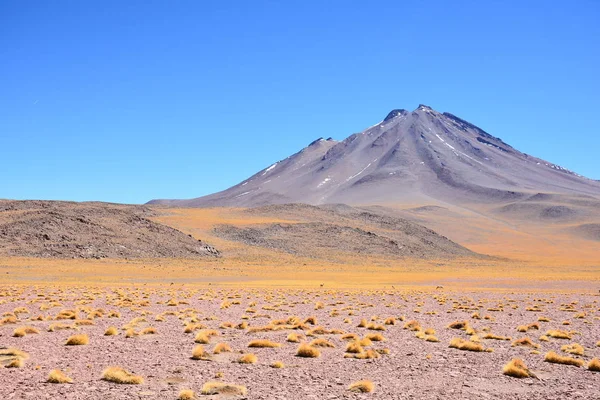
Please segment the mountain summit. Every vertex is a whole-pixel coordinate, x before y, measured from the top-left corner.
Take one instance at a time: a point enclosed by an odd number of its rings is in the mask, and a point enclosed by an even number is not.
[[[489,203],[519,200],[538,193],[561,193],[573,195],[600,195],[600,184],[554,164],[521,152],[476,126],[450,113],[441,113],[424,104],[413,111],[395,109],[388,113],[384,120],[361,132],[353,134],[342,141],[320,138],[292,156],[271,165],[231,188],[211,195],[188,200],[154,200],[149,203],[189,207],[235,206],[244,207],[283,203],[297,203],[320,204],[329,203],[370,204],[419,203],[430,200],[436,200],[448,203]]]

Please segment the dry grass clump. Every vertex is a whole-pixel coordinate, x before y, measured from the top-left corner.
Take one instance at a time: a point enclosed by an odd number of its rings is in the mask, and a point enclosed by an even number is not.
[[[131,338],[139,335],[140,334],[133,329],[134,328],[130,328],[126,330],[125,337],[127,338]]]
[[[465,321],[457,321],[453,322],[448,325],[448,328],[453,329],[466,330],[469,326],[469,325],[468,321],[464,320]]]
[[[539,324],[535,323],[531,323],[533,324],[523,325],[521,325],[517,327],[517,331],[520,332],[526,332],[530,330],[539,330]]]
[[[380,357],[380,353],[376,351],[370,349],[359,353],[345,353],[344,358],[365,359],[375,359]]]
[[[218,354],[226,352],[232,352],[232,350],[228,343],[219,343],[217,344],[216,344],[213,350],[214,355],[215,354]]]
[[[60,330],[69,330],[69,329],[73,330],[77,330],[80,329],[73,325],[71,325],[60,323],[54,323],[50,325],[48,329],[49,332],[52,332]]]
[[[69,337],[66,342],[65,345],[71,346],[78,345],[85,345],[89,344],[89,338],[87,334],[77,334],[79,335],[74,335]]]
[[[385,325],[396,325],[396,318],[392,317],[388,317],[390,318],[387,318],[384,322]]]
[[[200,331],[199,331],[195,338],[195,343],[205,344],[209,343],[212,336],[215,336],[219,334],[219,332],[215,330],[209,329],[204,329]]]
[[[511,340],[511,338],[493,334],[494,333],[487,333],[481,338],[485,339],[500,340]]]
[[[36,328],[29,326],[25,326],[17,328],[16,328],[13,333],[13,337],[23,337],[28,334],[38,334],[39,332]]]
[[[244,386],[225,383],[219,382],[206,382],[202,387],[200,392],[204,395],[216,395],[239,396],[244,396],[247,394],[247,390]]]
[[[439,339],[434,335],[426,335],[424,339],[424,340],[428,342],[432,342],[434,343],[439,342]]]
[[[65,383],[71,383],[74,381],[73,380],[60,370],[56,369],[52,370],[51,370],[47,379],[47,382],[50,383],[62,384]]]
[[[589,362],[588,366],[588,370],[596,372],[600,372],[600,359],[596,358],[594,358]]]
[[[266,339],[258,339],[251,341],[248,345],[248,347],[255,348],[276,348],[281,347],[281,344],[276,342],[271,341]]]
[[[315,325],[317,324],[317,318],[314,316],[310,316],[304,320],[304,324],[308,324]]]
[[[364,328],[366,327],[368,323],[366,319],[365,318],[361,319],[361,320],[357,326],[357,327]]]
[[[186,389],[179,391],[179,395],[178,400],[192,400],[196,399],[196,396],[194,391],[192,390]]]
[[[550,318],[544,316],[540,316],[538,319],[539,322],[549,322],[551,321]]]
[[[243,364],[254,364],[256,363],[258,359],[257,356],[251,353],[246,353],[248,354],[245,354],[237,360],[238,363]]]
[[[370,323],[366,326],[367,329],[372,330],[381,331],[385,331],[387,330],[385,326],[380,324]]]
[[[15,324],[19,321],[18,320],[15,315],[9,315],[4,318],[0,320],[0,327],[1,325],[10,324]]]
[[[572,337],[570,333],[565,331],[559,330],[549,330],[546,332],[546,336],[553,338],[560,339],[571,339]]]
[[[459,338],[453,338],[450,343],[448,347],[467,351],[480,352],[487,351],[481,344]]]
[[[347,340],[352,341],[359,340],[360,338],[357,334],[351,333],[347,333],[341,336],[342,341],[343,340]]]
[[[157,334],[157,330],[155,328],[151,327],[147,327],[140,331],[139,334],[142,335]]]
[[[403,326],[403,329],[406,329],[410,331],[418,331],[422,329],[420,324],[419,322],[415,320],[412,320],[408,322]]]
[[[385,341],[386,339],[381,334],[377,333],[369,333],[364,337],[372,341],[377,342]]]
[[[110,327],[108,327],[104,334],[106,336],[111,336],[118,335],[118,330],[116,327],[112,326]]]
[[[324,335],[328,334],[335,333],[321,326],[318,326],[306,332],[306,336]]]
[[[285,367],[284,363],[280,361],[276,361],[269,365],[273,368],[280,369]]]
[[[211,360],[209,353],[207,353],[202,345],[196,345],[193,349],[191,359],[196,360],[202,360],[206,361]]]
[[[360,342],[356,341],[355,342],[351,342],[347,344],[346,351],[348,353],[352,353],[356,354],[364,352],[364,348],[361,346]]]
[[[545,354],[544,361],[552,363],[562,364],[567,365],[571,365],[575,366],[580,367],[584,365],[584,360],[577,359],[570,357],[562,356],[552,351]]]
[[[353,383],[349,385],[348,390],[352,392],[361,393],[370,393],[374,391],[374,386],[373,382],[366,380],[362,380]]]
[[[122,368],[117,366],[113,366],[105,369],[102,373],[101,379],[110,382],[121,384],[142,384],[144,381],[143,377],[133,374]]]
[[[13,348],[6,349],[0,349],[0,364],[5,366],[7,368],[20,368],[24,365],[24,361],[30,356],[28,354],[20,350]]]
[[[76,320],[74,323],[74,325],[79,326],[91,326],[95,325],[94,321],[87,319],[85,320]]]
[[[541,347],[540,346],[540,345],[533,342],[530,338],[526,337],[521,338],[514,341],[513,340],[512,347],[527,347],[536,349]]]
[[[318,347],[323,347],[334,348],[335,346],[334,344],[323,338],[319,338],[312,340],[309,345],[311,346]]]
[[[308,344],[304,343],[302,343],[298,348],[296,354],[296,356],[300,357],[309,358],[315,358],[320,357],[321,353],[320,352],[317,348],[313,347]]]
[[[519,378],[536,377],[526,366],[522,359],[513,359],[503,367],[503,374],[509,376]]]
[[[299,343],[300,341],[301,340],[299,335],[295,333],[290,333],[287,337],[286,341],[288,342]]]
[[[571,343],[573,344],[565,345],[561,346],[561,351],[571,354],[583,356],[584,354],[584,347],[577,343]]]

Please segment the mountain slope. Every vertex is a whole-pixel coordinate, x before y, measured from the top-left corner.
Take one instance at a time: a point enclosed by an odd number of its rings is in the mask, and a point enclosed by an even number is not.
[[[146,207],[103,203],[81,203],[54,201],[20,201],[0,200],[0,256],[14,256],[56,258],[83,258],[87,259],[114,258],[184,258],[215,257],[220,255],[219,251],[205,243],[168,226],[149,220],[155,213]]]
[[[276,218],[290,222],[282,223],[267,223],[238,226],[226,224],[216,226],[212,231],[217,237],[254,246],[280,250],[292,254],[306,257],[331,259],[333,253],[367,256],[372,255],[395,258],[411,258],[430,259],[460,257],[479,257],[481,256],[433,231],[408,220],[370,210],[341,205],[314,206],[303,204],[284,204],[245,209],[240,212],[251,217]]]
[[[551,193],[594,196],[600,195],[600,183],[583,177],[556,165],[523,153],[472,124],[449,113],[440,113],[425,105],[421,105],[414,111],[394,110],[381,122],[340,142],[330,139],[318,139],[299,152],[268,167],[235,186],[221,192],[191,200],[154,200],[149,203],[188,207],[233,206],[244,207],[297,202],[312,204],[338,203],[355,204],[425,203],[435,200],[453,204],[506,202],[524,199],[536,193]]]

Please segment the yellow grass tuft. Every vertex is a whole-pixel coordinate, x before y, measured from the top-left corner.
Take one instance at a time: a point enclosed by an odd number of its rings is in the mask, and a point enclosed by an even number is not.
[[[24,326],[22,327],[16,328],[13,333],[13,337],[23,337],[28,334],[38,334],[39,332],[36,328],[28,326]]]
[[[269,365],[273,368],[280,369],[285,367],[284,363],[280,361],[276,361]]]
[[[319,338],[315,339],[310,342],[310,346],[319,347],[325,347],[334,348],[335,346],[334,344],[323,338]]]
[[[519,378],[535,377],[535,375],[528,369],[523,360],[519,359],[513,359],[503,367],[503,374],[509,376]]]
[[[219,334],[219,332],[215,330],[209,329],[204,329],[200,331],[199,331],[195,338],[195,343],[205,344],[209,343],[212,336],[215,336]]]
[[[421,326],[419,322],[415,320],[412,320],[408,322],[403,326],[403,329],[406,329],[410,331],[417,331],[421,330]]]
[[[101,379],[110,382],[121,384],[142,384],[144,381],[143,377],[135,375],[120,367],[116,366],[112,366],[105,369],[102,373]]]
[[[108,328],[107,329],[104,334],[106,336],[111,336],[118,335],[118,330],[116,327],[112,326]]]
[[[7,349],[0,349],[0,362],[7,368],[20,368],[24,366],[24,362],[29,356],[28,354],[20,350],[13,348],[9,348]]]
[[[348,340],[353,341],[358,340],[360,339],[358,335],[353,333],[347,333],[341,336],[342,341],[343,340]]]
[[[130,328],[126,330],[125,336],[126,338],[130,338],[140,335],[132,328]]]
[[[511,338],[493,334],[494,333],[487,333],[481,338],[485,339],[500,340],[511,340]]]
[[[206,382],[201,389],[201,393],[204,395],[215,395],[238,396],[244,396],[247,394],[247,390],[244,386],[224,383],[220,382]]]
[[[296,354],[296,356],[300,357],[309,358],[315,358],[320,357],[321,353],[320,352],[317,348],[313,347],[308,344],[304,343],[302,343],[298,348]]]
[[[363,393],[370,393],[374,391],[374,386],[373,382],[366,380],[362,380],[353,383],[349,385],[348,390],[352,392]]]
[[[380,353],[376,351],[370,349],[359,353],[345,353],[344,358],[365,359],[373,359],[380,358]]]
[[[471,341],[467,341],[463,339],[459,338],[453,338],[450,343],[449,347],[467,351],[480,352],[486,351],[482,345]]]
[[[381,334],[377,333],[369,333],[364,337],[372,341],[377,342],[385,341],[386,339]]]
[[[565,345],[561,346],[561,351],[571,354],[583,356],[584,354],[584,347],[577,343],[571,343],[573,344]]]
[[[541,347],[540,346],[540,345],[533,342],[530,338],[526,337],[521,338],[514,341],[513,340],[512,347],[528,347],[536,349]]]
[[[588,370],[596,372],[600,372],[600,359],[598,358],[594,358],[589,362],[588,366]]]
[[[429,335],[425,336],[424,340],[428,342],[439,342],[439,340],[436,336],[432,335]]]
[[[286,341],[289,342],[295,343],[299,343],[300,341],[300,337],[298,334],[294,333],[290,333],[287,337]]]
[[[78,330],[77,326],[60,323],[54,323],[50,325],[48,329],[49,332],[54,332],[54,331],[71,329],[74,330]]]
[[[281,344],[276,342],[271,341],[266,339],[258,339],[251,341],[248,345],[248,347],[255,348],[276,348],[281,347]]]
[[[211,356],[207,353],[202,345],[196,345],[193,349],[191,359],[196,360],[211,360]]]
[[[141,332],[140,330],[139,334],[142,335],[157,334],[157,330],[155,328],[151,327],[146,327],[148,328],[144,328]]]
[[[576,358],[562,356],[552,351],[545,354],[544,361],[552,363],[562,364],[567,365],[571,365],[575,366],[580,367],[584,365],[584,361],[579,359],[574,359]]]
[[[55,370],[51,370],[47,379],[47,382],[50,383],[62,384],[65,383],[71,383],[74,381],[64,373],[57,369],[53,369]]]
[[[257,356],[251,353],[246,353],[248,354],[245,354],[237,360],[238,363],[243,364],[254,364],[256,363],[258,359]]]
[[[348,353],[354,353],[356,354],[364,352],[364,348],[361,346],[360,342],[356,341],[355,342],[351,342],[347,344],[346,351]]]
[[[217,344],[216,344],[213,350],[214,355],[215,354],[218,354],[226,352],[232,352],[232,350],[228,343],[219,343]]]
[[[465,321],[457,321],[453,322],[448,325],[448,328],[453,329],[466,330],[469,326],[469,325],[468,321],[464,320]]]
[[[571,339],[572,337],[570,333],[565,331],[559,330],[549,330],[546,332],[546,336],[553,338],[562,339]]]
[[[192,390],[186,389],[179,391],[179,395],[178,400],[192,400],[196,399],[196,396],[194,391]]]
[[[79,335],[74,335],[68,338],[65,344],[69,346],[78,345],[85,345],[89,344],[89,338],[87,334],[77,334]]]
[[[387,330],[384,325],[372,323],[369,323],[366,328],[370,330],[382,331],[386,331]]]

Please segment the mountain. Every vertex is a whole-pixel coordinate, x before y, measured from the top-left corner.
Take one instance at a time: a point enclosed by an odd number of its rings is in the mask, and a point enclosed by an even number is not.
[[[450,113],[441,113],[425,105],[421,105],[412,112],[402,109],[392,110],[382,121],[359,133],[355,133],[342,141],[319,138],[297,153],[262,170],[240,183],[221,192],[189,200],[154,200],[149,203],[183,207],[249,207],[273,204],[291,203],[324,204],[330,203],[361,204],[423,204],[443,202],[449,204],[514,202],[545,195],[564,194],[577,197],[600,196],[600,182],[589,179],[552,163],[521,152],[478,127]]]

